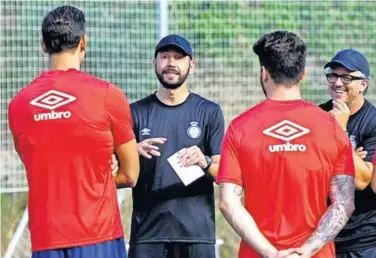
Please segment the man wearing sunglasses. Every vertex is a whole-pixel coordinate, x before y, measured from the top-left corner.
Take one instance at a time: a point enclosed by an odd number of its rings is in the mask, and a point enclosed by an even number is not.
[[[355,197],[355,210],[347,224],[338,235],[335,240],[336,250],[338,258],[347,257],[376,257],[376,196],[373,192],[370,184],[373,167],[372,162],[375,151],[376,139],[376,107],[365,98],[369,83],[370,71],[368,62],[364,55],[353,49],[344,49],[336,54],[331,61],[325,65],[328,84],[328,89],[332,99],[327,102],[320,105],[320,107],[331,114],[348,134],[353,147],[353,155],[355,170],[355,184],[356,188]]]

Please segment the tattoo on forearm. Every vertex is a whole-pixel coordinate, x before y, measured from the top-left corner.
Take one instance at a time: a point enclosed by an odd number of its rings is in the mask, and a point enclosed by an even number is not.
[[[350,176],[341,175],[333,177],[331,181],[330,192],[331,205],[329,206],[327,210],[322,217],[315,231],[306,243],[312,245],[313,253],[314,253],[320,249],[337,235],[347,222],[353,211],[354,203],[354,178]]]

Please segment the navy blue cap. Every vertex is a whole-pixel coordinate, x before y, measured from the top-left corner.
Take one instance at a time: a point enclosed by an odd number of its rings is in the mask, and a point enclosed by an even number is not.
[[[342,66],[351,71],[359,71],[363,73],[367,78],[371,75],[370,74],[369,64],[365,56],[358,51],[353,49],[345,49],[340,51],[333,57],[331,61],[327,63],[324,67],[325,68],[329,67],[332,68],[339,65]]]
[[[175,34],[171,34],[167,36],[166,36],[160,40],[155,49],[155,57],[161,49],[165,49],[169,47],[176,48],[180,49],[182,52],[191,57],[192,57],[193,53],[193,51],[191,46],[187,39],[181,36]]]

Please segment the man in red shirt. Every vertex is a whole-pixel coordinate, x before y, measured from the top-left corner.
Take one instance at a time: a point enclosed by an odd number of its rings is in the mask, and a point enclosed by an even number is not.
[[[351,145],[346,133],[337,123],[335,119],[314,104],[304,101],[300,93],[300,84],[305,75],[306,45],[299,37],[292,33],[283,30],[265,35],[254,44],[253,50],[258,55],[261,67],[260,81],[267,99],[234,119],[231,123],[225,137],[221,154],[220,166],[217,178],[220,188],[220,207],[221,211],[230,224],[242,239],[239,252],[240,258],[267,257],[317,257],[330,258],[335,257],[334,245],[332,240],[346,223],[354,208],[354,170]],[[243,190],[245,199],[242,206],[241,197]],[[328,196],[331,200],[331,206],[327,206]]]
[[[45,15],[42,26],[43,39],[41,43],[43,50],[50,55],[50,70],[44,72],[18,93],[9,105],[9,126],[13,135],[15,147],[25,166],[29,187],[28,209],[33,258],[75,258],[88,257],[95,258],[116,257],[127,257],[123,237],[123,229],[118,206],[116,188],[133,187],[136,183],[139,171],[139,161],[136,142],[133,131],[129,103],[120,89],[106,82],[78,70],[86,52],[85,16],[79,9],[69,6],[61,6]],[[118,157],[120,166],[115,176],[111,175],[111,154],[115,151]]]

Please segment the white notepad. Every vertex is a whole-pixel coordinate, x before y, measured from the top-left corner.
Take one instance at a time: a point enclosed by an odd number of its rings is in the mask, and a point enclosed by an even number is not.
[[[181,167],[181,163],[178,163],[179,159],[178,157],[179,153],[180,152],[176,152],[176,153],[169,157],[167,160],[174,170],[185,186],[186,186],[197,180],[197,179],[201,177],[205,174],[203,170],[197,165],[192,165],[188,167]]]

